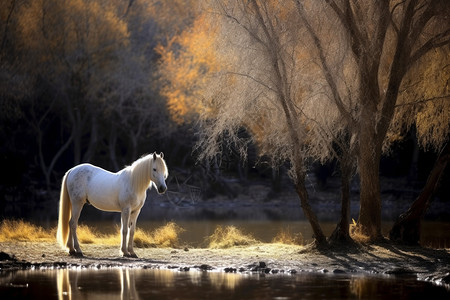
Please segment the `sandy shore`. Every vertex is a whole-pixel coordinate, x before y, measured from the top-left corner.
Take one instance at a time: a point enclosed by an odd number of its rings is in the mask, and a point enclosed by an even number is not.
[[[249,246],[241,246],[225,249],[183,248],[179,249],[167,248],[140,248],[134,249],[140,258],[124,258],[119,256],[118,246],[86,244],[82,246],[84,257],[72,257],[58,247],[57,243],[43,242],[2,242],[0,246],[0,267],[2,271],[15,269],[44,268],[99,268],[118,267],[176,269],[186,271],[191,269],[210,270],[226,272],[263,272],[268,274],[285,273],[312,272],[384,274],[403,276],[416,276],[420,280],[432,281],[438,284],[442,284],[450,288],[450,249],[442,250],[401,246],[385,243],[351,247],[330,248],[323,250],[312,249],[307,247],[277,244],[260,244]]]

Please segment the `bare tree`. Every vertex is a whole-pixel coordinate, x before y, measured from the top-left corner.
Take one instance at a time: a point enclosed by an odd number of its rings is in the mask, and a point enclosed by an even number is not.
[[[22,51],[28,56],[26,71],[36,80],[36,85],[47,86],[47,90],[36,89],[31,107],[32,113],[31,121],[36,131],[36,137],[40,155],[39,162],[48,186],[55,163],[69,146],[73,146],[74,160],[75,164],[92,158],[99,138],[98,121],[99,110],[102,106],[99,96],[97,86],[98,82],[105,79],[106,75],[114,69],[115,63],[114,56],[117,48],[126,45],[128,32],[126,26],[118,17],[113,15],[112,8],[101,1],[89,2],[68,1],[63,3],[51,0],[46,0],[20,6],[21,17],[18,22]],[[61,142],[60,147],[47,163],[49,154],[43,155],[46,150],[46,130],[42,127],[46,118],[52,110],[54,115],[56,110],[60,111],[59,115],[62,119],[62,124],[70,124],[68,138]],[[51,105],[47,106],[44,101],[39,102],[39,97],[51,97]],[[44,107],[44,113],[39,115],[34,113],[41,110],[32,111],[40,105]]]
[[[406,244],[415,245],[420,242],[420,226],[422,219],[431,203],[434,194],[439,185],[442,176],[447,165],[450,160],[450,142],[441,151],[421,193],[412,204],[410,208],[405,213],[401,214],[389,232],[389,239]]]
[[[347,237],[348,221],[348,184],[356,163],[361,182],[359,228],[372,239],[381,238],[381,204],[379,167],[382,151],[389,148],[390,134],[393,130],[392,121],[398,109],[397,103],[404,80],[431,50],[439,50],[448,46],[450,33],[445,17],[449,7],[442,1],[370,1],[362,3],[355,1],[299,1],[279,3],[271,1],[216,1],[206,9],[212,18],[223,17],[215,28],[212,21],[206,22],[211,39],[215,40],[216,59],[222,66],[211,72],[205,68],[200,81],[195,92],[203,101],[204,134],[203,145],[207,156],[213,157],[225,149],[220,141],[226,140],[240,146],[244,155],[247,143],[253,140],[259,147],[260,153],[271,157],[273,161],[289,161],[292,167],[291,172],[307,216],[312,224],[316,237],[322,238],[316,218],[311,212],[303,186],[306,172],[305,161],[310,158],[324,160],[334,157],[340,161],[343,178],[342,185],[342,217],[339,230]],[[240,139],[236,134],[243,125],[253,134],[250,140]],[[444,92],[432,97],[435,104],[449,96]],[[192,67],[200,54],[187,50],[193,58],[187,65]],[[444,136],[449,122],[445,122],[439,136]],[[441,56],[440,61],[449,59],[445,56]],[[441,111],[443,103],[436,111]]]
[[[328,1],[318,3],[313,1],[296,1],[300,16],[308,28],[308,32],[314,41],[314,45],[323,75],[333,94],[332,98],[357,140],[358,171],[361,179],[359,225],[362,231],[373,239],[381,238],[381,203],[379,173],[379,166],[382,153],[395,111],[398,97],[403,80],[413,66],[418,63],[431,50],[449,46],[450,39],[450,29],[445,19],[450,7],[443,1],[369,1],[362,3],[358,1]],[[331,61],[332,54],[325,48],[330,42],[330,36],[320,35],[320,27],[317,22],[328,22],[337,18],[338,22],[334,24],[342,33],[338,38],[349,47],[352,58],[347,63],[351,64],[356,71],[357,86],[355,90],[357,94],[355,112],[342,105],[343,96],[335,84],[341,79],[329,71],[337,68]]]
[[[224,64],[221,75],[211,76],[203,95],[206,99],[203,120],[204,138],[201,142],[204,157],[215,157],[230,143],[238,147],[245,157],[247,144],[252,141],[258,145],[260,154],[269,157],[275,165],[287,160],[291,165],[290,174],[294,182],[304,212],[313,229],[315,239],[319,245],[327,242],[318,220],[311,207],[305,183],[307,172],[306,160],[316,148],[309,142],[314,130],[314,124],[306,113],[308,105],[313,106],[310,102],[302,100],[302,89],[299,85],[298,58],[298,44],[288,35],[283,32],[292,20],[289,8],[274,3],[254,1],[238,1],[232,2],[218,1],[216,7],[218,16],[222,18],[220,27],[216,33],[217,50]],[[241,127],[245,127],[252,135],[250,139],[242,139],[238,134]],[[298,32],[299,27],[291,26],[288,33]],[[216,15],[209,15],[217,20]],[[273,9],[281,9],[275,13]]]

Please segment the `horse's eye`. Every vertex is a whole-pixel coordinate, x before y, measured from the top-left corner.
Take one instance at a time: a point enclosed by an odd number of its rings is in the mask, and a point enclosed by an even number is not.
[[[156,172],[156,168],[152,168],[154,169],[152,170]]]

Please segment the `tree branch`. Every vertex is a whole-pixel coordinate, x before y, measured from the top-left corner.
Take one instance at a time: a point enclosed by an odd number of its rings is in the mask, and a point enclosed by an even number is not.
[[[350,113],[346,108],[340,95],[337,86],[337,84],[331,74],[331,70],[327,62],[327,60],[320,40],[316,33],[313,29],[311,25],[308,21],[304,13],[303,5],[297,0],[296,3],[297,10],[300,16],[313,40],[315,46],[319,53],[319,58],[321,65],[321,69],[323,73],[333,95],[333,100],[341,114],[343,115],[346,120],[348,125],[353,127],[354,121]]]
[[[236,75],[248,78],[261,85],[271,91],[277,94],[279,92],[262,81],[251,76],[251,75],[243,73],[228,71],[226,74]]]
[[[412,54],[410,58],[411,65],[418,60],[428,52],[433,49],[434,49],[450,44],[450,29],[447,29],[447,30],[438,34],[431,38]]]
[[[413,105],[421,104],[434,101],[449,98],[450,100],[450,94],[446,95],[440,96],[438,96],[427,99],[424,99],[412,102],[399,104],[395,105],[395,108],[402,107],[406,106]]]

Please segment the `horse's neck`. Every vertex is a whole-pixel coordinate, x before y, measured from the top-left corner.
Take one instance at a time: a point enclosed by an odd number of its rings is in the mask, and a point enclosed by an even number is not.
[[[149,157],[145,157],[134,163],[131,168],[131,178],[132,184],[136,192],[140,193],[141,192],[146,190],[150,184],[151,179],[150,176],[152,160],[153,159]]]

